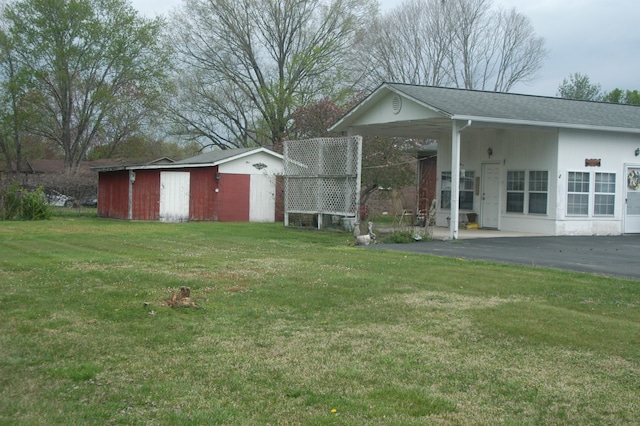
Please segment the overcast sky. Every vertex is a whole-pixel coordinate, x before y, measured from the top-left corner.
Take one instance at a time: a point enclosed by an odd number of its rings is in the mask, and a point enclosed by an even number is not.
[[[537,34],[546,40],[546,46],[549,53],[536,79],[530,83],[516,85],[511,92],[548,96],[555,96],[563,79],[576,72],[588,75],[593,83],[599,83],[604,91],[609,91],[615,88],[635,90],[640,90],[640,0],[492,0],[495,6],[509,9],[514,8],[529,18]],[[175,8],[181,4],[183,0],[132,0],[133,6],[147,16],[167,15]],[[403,3],[398,0],[379,0],[384,11]]]

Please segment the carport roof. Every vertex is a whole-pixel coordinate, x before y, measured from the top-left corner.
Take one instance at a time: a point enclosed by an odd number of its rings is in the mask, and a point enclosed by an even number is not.
[[[498,125],[533,126],[563,128],[575,128],[640,133],[640,107],[631,105],[584,101],[538,96],[439,87],[411,85],[395,83],[384,83],[330,128],[333,131],[345,131],[353,126],[357,127],[358,120],[366,114],[375,104],[389,98],[389,94],[396,94],[403,98],[414,102],[440,117],[440,128],[445,123],[441,120],[471,120],[475,122]],[[395,122],[388,122],[393,127],[398,128],[402,121],[398,116]],[[413,126],[419,120],[412,120]],[[430,120],[422,120],[424,125]]]

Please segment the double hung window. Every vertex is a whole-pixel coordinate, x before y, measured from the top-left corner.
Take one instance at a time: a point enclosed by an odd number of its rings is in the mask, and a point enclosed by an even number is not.
[[[475,171],[466,171],[460,173],[459,200],[459,209],[466,210],[473,210],[473,201],[475,186]],[[451,209],[451,189],[452,183],[451,176],[451,172],[442,172],[441,179],[441,207],[445,209]]]
[[[589,172],[569,172],[568,177],[567,215],[580,215],[587,216],[589,209]]]
[[[615,173],[595,173],[595,186],[594,209],[594,215],[614,215],[615,197]]]
[[[506,213],[522,213],[526,212],[532,214],[546,214],[548,201],[548,171],[534,171],[515,170],[511,171],[507,171],[507,186]]]
[[[593,216],[613,216],[615,211],[615,181],[616,177],[615,173],[609,173],[597,172],[593,173],[587,172],[568,172],[567,203],[567,215],[588,216],[591,210]],[[594,183],[592,186],[592,179]]]

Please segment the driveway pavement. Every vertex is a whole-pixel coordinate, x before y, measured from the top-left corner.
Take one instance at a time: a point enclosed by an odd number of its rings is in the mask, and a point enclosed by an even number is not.
[[[553,268],[640,280],[640,235],[606,236],[522,236],[507,234],[503,237],[495,237],[500,233],[495,233],[491,236],[484,234],[477,234],[479,238],[471,238],[446,241],[435,239],[431,241],[402,244],[379,244],[367,246],[371,249],[401,251],[467,259],[478,260],[548,268]]]

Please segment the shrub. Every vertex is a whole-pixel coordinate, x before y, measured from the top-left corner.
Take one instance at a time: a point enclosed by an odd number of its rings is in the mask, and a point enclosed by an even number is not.
[[[17,182],[13,182],[10,186],[3,188],[0,198],[0,217],[4,220],[41,220],[50,219],[53,213],[52,209],[46,202],[46,197],[44,193],[44,188],[40,187],[35,190],[28,190],[20,187]]]
[[[391,244],[400,243],[405,243],[414,242],[413,234],[409,231],[395,231],[391,233],[383,236],[381,243]]]
[[[4,220],[10,220],[14,218],[19,214],[20,210],[20,200],[19,187],[17,182],[13,182],[10,186],[2,187],[0,195],[0,217]]]

